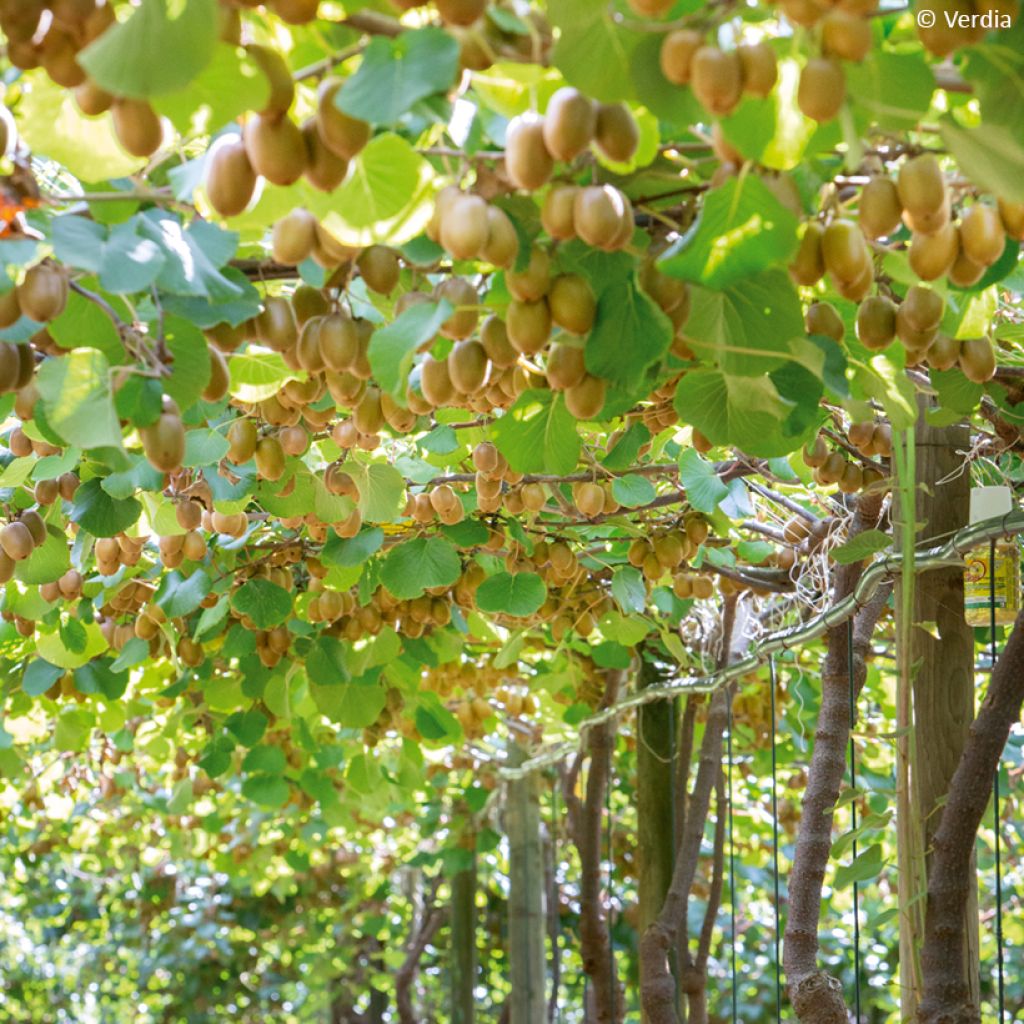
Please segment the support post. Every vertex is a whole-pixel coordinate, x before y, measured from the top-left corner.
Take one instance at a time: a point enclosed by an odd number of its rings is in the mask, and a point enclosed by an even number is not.
[[[451,894],[451,1018],[452,1024],[475,1024],[475,1003],[474,990],[477,976],[476,895],[477,878],[476,871],[475,835],[470,832],[465,837],[468,853],[471,859],[469,865],[453,874],[450,884]]]
[[[897,790],[900,925],[901,1020],[914,1021],[921,995],[919,961],[923,943],[924,901],[918,885],[928,878],[934,834],[940,823],[942,809],[974,719],[974,636],[964,617],[964,570],[952,567],[923,574],[914,581],[913,617],[909,657],[903,661],[911,670],[912,721],[906,721],[909,701],[898,702],[904,715],[897,723],[902,738],[897,747],[897,778],[902,781]],[[943,539],[968,524],[970,477],[964,470],[961,453],[971,445],[967,425],[932,427],[925,421],[926,399],[920,400],[921,413],[915,431],[917,544]],[[970,893],[963,917],[965,967],[972,997],[979,999],[979,944],[975,869],[971,863]]]

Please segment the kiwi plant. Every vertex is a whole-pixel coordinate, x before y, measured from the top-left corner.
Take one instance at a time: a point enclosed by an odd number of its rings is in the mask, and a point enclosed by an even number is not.
[[[361,753],[414,745],[486,742],[501,728],[538,740],[571,709],[599,707],[601,674],[643,644],[665,662],[701,666],[705,617],[738,596],[775,622],[797,614],[793,594],[820,596],[858,500],[888,501],[900,435],[913,427],[918,396],[944,421],[971,420],[978,451],[1015,475],[1023,425],[1017,262],[1024,229],[1019,143],[980,52],[1020,52],[1015,3],[937,3],[959,13],[996,12],[1000,39],[861,0],[794,0],[699,7],[662,0],[550,5],[522,0],[391,0],[366,7],[309,0],[229,0],[187,6],[180,25],[156,1],[0,0],[0,28],[6,39],[2,126],[5,214],[0,312],[0,649],[13,689],[82,711],[129,682],[136,709],[185,707],[181,725],[208,733],[210,774],[246,764],[243,715],[257,715],[308,753],[331,721]],[[331,803],[323,788],[294,772],[273,799]],[[971,140],[979,115],[994,144],[979,156]],[[168,53],[140,28],[160,24]]]

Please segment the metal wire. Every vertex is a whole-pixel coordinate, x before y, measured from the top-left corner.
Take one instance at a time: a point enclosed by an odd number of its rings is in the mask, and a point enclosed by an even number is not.
[[[773,835],[773,868],[775,929],[774,940],[776,995],[776,1022],[782,1022],[782,990],[780,948],[781,941],[780,900],[779,833],[779,825],[777,783],[777,748],[776,679],[774,657],[769,655],[768,661],[770,688],[771,724],[771,768],[772,790],[771,795]]]
[[[612,721],[624,712],[659,700],[670,699],[681,693],[712,693],[720,687],[757,669],[771,654],[783,652],[807,643],[824,635],[830,629],[847,621],[872,598],[882,584],[900,572],[902,560],[900,554],[892,554],[878,559],[865,569],[851,595],[806,622],[765,636],[755,652],[723,669],[706,675],[685,677],[641,689],[578,722],[576,739],[552,745],[518,766],[500,765],[499,774],[506,778],[521,778],[538,769],[554,765],[577,752],[582,735],[593,727]],[[1024,511],[1019,510],[961,529],[942,545],[924,550],[915,556],[914,573],[963,566],[963,554],[985,542],[1024,533]]]
[[[993,812],[995,871],[996,928],[997,956],[998,1022],[1002,1024],[1005,1014],[1004,944],[1003,935],[1002,908],[1000,784],[999,778],[1000,765],[997,761],[993,784]],[[997,659],[996,612],[996,542],[993,538],[990,542],[989,572],[990,608],[990,641],[991,673],[994,674]]]
[[[606,813],[607,817],[606,834],[608,869],[608,890],[607,895],[608,915],[607,919],[609,952],[609,988],[610,1004],[613,1022],[618,1020],[617,1009],[617,991],[616,962],[613,931],[613,914],[612,897],[614,890],[613,830],[612,813],[613,759],[614,734],[609,739],[607,757],[606,798]]]
[[[731,693],[728,706],[727,761],[726,772],[729,857],[730,928],[731,946],[731,996],[732,1024],[738,1024],[738,988],[736,940],[737,942],[735,876],[735,852],[733,806],[733,714]]]
[[[858,845],[856,839],[856,832],[858,825],[856,798],[856,752],[854,734],[854,728],[856,717],[856,698],[853,619],[847,620],[847,647],[850,729],[849,753],[850,759],[850,783],[854,794],[851,803],[853,839],[851,851],[852,860],[855,864],[858,854]],[[855,1024],[861,1024],[861,967],[859,913],[859,883],[854,879],[853,889],[854,953],[855,1011]]]

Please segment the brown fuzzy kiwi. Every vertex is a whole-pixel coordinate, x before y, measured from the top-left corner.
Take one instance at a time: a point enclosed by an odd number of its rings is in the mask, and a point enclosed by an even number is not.
[[[694,55],[703,45],[703,35],[693,29],[677,29],[666,35],[660,49],[660,67],[663,75],[672,84],[685,85],[690,82]]]
[[[959,361],[961,346],[960,341],[946,334],[938,333],[926,350],[925,358],[929,366],[933,369],[942,371],[952,369]]]
[[[218,402],[227,394],[230,382],[230,374],[226,359],[220,350],[215,346],[210,345],[209,349],[210,363],[210,377],[202,392],[202,398],[208,402]]]
[[[273,482],[279,480],[284,474],[286,466],[285,454],[279,440],[275,436],[267,435],[259,439],[255,448],[254,457],[257,473],[260,478]]]
[[[632,11],[643,16],[652,17],[660,17],[669,12],[675,3],[675,0],[627,0]]]
[[[343,182],[348,172],[349,162],[327,147],[322,138],[315,118],[308,118],[302,125],[301,132],[306,148],[306,163],[304,174],[311,185],[320,191],[331,192]]]
[[[629,162],[635,156],[639,143],[639,127],[632,113],[624,103],[603,103],[598,105],[594,140],[598,149],[608,160],[621,163]]]
[[[17,289],[17,298],[20,309],[23,314],[40,323],[50,322],[61,314],[66,306],[68,294],[68,283],[65,274],[58,268],[50,264],[40,263],[30,268],[26,273],[22,282]]]
[[[372,134],[372,128],[367,122],[344,113],[336,104],[336,97],[344,82],[336,77],[324,78],[318,89],[316,122],[323,142],[335,154],[347,160],[352,160],[367,144]]]
[[[252,200],[258,178],[251,164],[244,143],[239,139],[225,139],[217,142],[211,150],[207,162],[205,188],[211,205],[217,213],[224,217],[233,217],[243,212]]]
[[[565,389],[564,394],[566,407],[577,420],[589,420],[598,416],[603,408],[605,403],[607,385],[604,379],[587,374],[577,383]]]
[[[296,208],[275,222],[272,230],[271,249],[274,260],[279,263],[292,266],[299,264],[309,257],[317,241],[317,219],[309,211],[302,208]]]
[[[947,223],[941,230],[933,234],[913,234],[908,252],[909,264],[914,273],[923,280],[935,280],[945,275],[952,266],[959,252],[959,240],[956,226],[952,223]]]
[[[915,284],[909,288],[900,308],[901,313],[912,328],[918,331],[927,331],[937,328],[941,321],[945,306],[942,296],[930,288]]]
[[[981,279],[987,268],[982,264],[976,263],[967,256],[963,249],[961,240],[961,246],[953,263],[947,273],[948,281],[956,287],[965,288],[973,286]]]
[[[777,61],[774,49],[765,41],[754,44],[745,44],[738,46],[736,52],[742,66],[743,92],[758,97],[769,96],[777,81],[778,75]]]
[[[913,352],[924,352],[933,342],[938,332],[937,326],[921,329],[914,326],[910,321],[906,313],[907,302],[903,302],[897,310],[896,321],[896,328],[897,336],[907,350]]]
[[[35,546],[32,536],[27,527],[22,522],[12,522],[0,529],[0,548],[7,557],[15,562],[22,561],[30,556]]]
[[[554,159],[567,162],[572,160],[589,146],[594,137],[597,126],[597,110],[595,102],[571,86],[559,88],[551,97],[543,121],[542,134],[546,148]]]
[[[918,9],[925,9],[933,16],[930,23],[923,23],[920,19],[914,18],[918,36],[925,49],[937,57],[945,58],[959,48],[976,41],[977,34],[969,28],[961,26],[961,16],[974,20],[978,12],[971,0],[928,0],[927,8],[917,3]]]
[[[690,70],[690,84],[694,94],[703,107],[713,114],[723,117],[732,112],[739,103],[743,89],[743,66],[740,58],[736,52],[723,50],[716,46],[702,46],[693,55]]]
[[[808,334],[812,335],[829,337],[838,342],[842,342],[845,335],[845,328],[842,320],[834,306],[827,302],[817,301],[809,306],[805,315],[805,327]]]
[[[986,268],[996,262],[1003,253],[1006,245],[1006,234],[998,210],[994,207],[980,203],[976,203],[962,213],[959,227],[960,243],[963,256],[974,263]]]
[[[518,358],[518,354],[509,341],[505,324],[499,317],[492,315],[485,320],[480,331],[480,340],[491,362],[498,368],[507,368],[513,366]]]
[[[263,309],[254,321],[255,336],[259,344],[278,352],[283,352],[293,347],[298,339],[298,329],[291,303],[283,296],[269,296],[264,299]]]
[[[273,118],[256,114],[246,122],[243,132],[243,139],[250,162],[255,172],[274,184],[285,186],[292,184],[301,177],[306,166],[307,150],[301,131],[289,117]]]
[[[579,237],[589,244],[599,248],[607,248],[615,243],[621,233],[624,218],[627,212],[625,198],[621,192],[612,185],[583,187],[575,197],[573,210],[575,230]]]
[[[475,259],[488,240],[489,226],[486,201],[477,195],[469,194],[458,194],[441,214],[439,239],[441,244],[454,258],[462,260]]]
[[[807,221],[804,227],[797,253],[788,269],[791,276],[796,283],[807,286],[817,283],[824,275],[826,269],[822,249],[822,241],[825,229],[819,221]]]
[[[480,390],[487,378],[488,362],[486,351],[481,343],[475,340],[465,340],[457,343],[447,357],[449,376],[456,390],[463,394],[471,395]]]
[[[357,261],[357,266],[365,284],[371,290],[379,294],[386,295],[390,294],[398,284],[400,273],[400,263],[398,253],[392,248],[382,245],[371,245],[362,252]]]
[[[942,211],[947,201],[947,192],[942,169],[936,157],[932,154],[921,154],[904,162],[900,169],[897,180],[897,186],[900,202],[909,215],[916,220]],[[929,229],[930,225],[914,223],[917,231]],[[942,223],[934,227],[943,227]]]
[[[998,202],[998,208],[1004,229],[1009,237],[1015,241],[1024,241],[1024,203],[1014,202],[1000,198]]]
[[[420,365],[420,388],[424,397],[434,406],[443,406],[453,398],[456,392],[455,388],[450,376],[446,359],[438,360],[428,354]]]
[[[888,177],[879,175],[872,178],[862,189],[859,200],[858,219],[862,230],[867,238],[876,239],[889,236],[900,228],[902,213],[902,206],[896,184]]]
[[[865,347],[871,350],[879,350],[888,346],[895,339],[897,306],[892,300],[884,296],[871,296],[862,301],[858,309],[856,327],[858,338]]]
[[[228,428],[226,436],[229,443],[229,448],[226,458],[235,465],[239,465],[249,461],[253,457],[258,439],[258,431],[254,421],[245,417],[241,417],[232,421]]]
[[[0,329],[5,329],[16,323],[20,318],[22,314],[18,297],[17,289],[12,287],[0,296]]]
[[[554,161],[544,141],[544,120],[519,117],[512,121],[506,134],[505,165],[506,174],[515,187],[531,192],[540,189],[549,179],[553,169]]]
[[[176,409],[164,410],[153,425],[141,428],[139,432],[146,457],[154,468],[162,472],[170,472],[181,467],[185,451],[185,430],[180,415]]]
[[[290,69],[283,55],[272,47],[260,44],[249,44],[246,48],[247,55],[252,59],[267,80],[269,88],[267,100],[257,112],[272,117],[284,115],[290,108],[295,96],[295,83]]]
[[[438,13],[445,24],[464,27],[472,24],[482,16],[487,6],[487,0],[434,0]]]
[[[129,154],[141,158],[149,158],[159,149],[163,141],[163,126],[159,117],[147,101],[138,99],[118,98],[113,103],[111,109],[115,133],[120,144]]]
[[[556,390],[562,390],[578,385],[586,375],[583,347],[562,343],[553,343],[546,359],[545,371],[550,387]]]
[[[545,298],[534,302],[522,302],[515,299],[509,304],[506,315],[506,327],[509,343],[520,353],[530,355],[539,352],[547,342],[550,336],[552,324],[550,309]]]
[[[469,337],[475,329],[478,321],[480,297],[476,289],[467,279],[451,276],[437,286],[434,293],[437,300],[447,300],[454,311],[441,326],[440,333],[445,337],[458,340]]]
[[[805,116],[820,123],[829,121],[836,117],[842,107],[846,94],[846,85],[844,73],[838,62],[829,58],[811,58],[802,70],[798,84],[797,99],[798,107]]]
[[[858,225],[854,221],[844,218],[837,218],[827,226],[822,238],[822,253],[825,266],[828,271],[838,282],[853,282],[863,274],[865,266],[870,267],[870,254]]]
[[[546,195],[541,212],[541,222],[544,229],[551,238],[557,240],[568,240],[576,237],[576,232],[573,214],[573,210],[576,197],[581,190],[578,185],[555,183]]]
[[[92,117],[99,116],[111,109],[115,97],[90,80],[86,80],[75,89],[74,94],[76,103],[83,114]]]
[[[564,274],[555,278],[552,282],[547,298],[553,322],[568,332],[578,335],[587,335],[593,326],[596,313],[596,299],[592,289],[586,279],[576,274]]]
[[[317,17],[320,0],[272,0],[273,11],[284,21],[293,25],[301,25],[309,23]]]
[[[996,356],[991,342],[987,337],[964,340],[961,344],[959,359],[959,366],[966,377],[974,383],[985,383],[994,376],[996,368]]]
[[[839,8],[835,8],[826,13],[820,24],[822,48],[826,55],[850,61],[859,62],[865,59],[872,47],[872,33],[870,21],[864,17]]]
[[[487,238],[479,253],[481,259],[497,267],[506,268],[513,266],[519,250],[519,239],[514,225],[505,211],[496,206],[488,205],[486,213],[487,217]]]

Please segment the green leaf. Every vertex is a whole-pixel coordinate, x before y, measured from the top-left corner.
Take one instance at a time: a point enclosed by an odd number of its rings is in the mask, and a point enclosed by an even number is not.
[[[390,393],[399,403],[404,405],[404,394],[415,352],[428,341],[435,337],[440,327],[454,310],[446,299],[439,302],[426,302],[415,305],[406,310],[396,319],[386,326],[375,331],[370,340],[368,356],[374,376],[382,389]]]
[[[195,428],[187,431],[186,436],[185,455],[182,464],[187,467],[214,467],[224,458],[230,447],[229,442],[220,432],[207,428]]]
[[[500,572],[486,579],[477,590],[476,597],[477,607],[483,612],[502,613],[518,617],[526,617],[535,613],[543,604],[547,596],[547,588],[539,575],[531,572],[516,573]]]
[[[931,381],[936,390],[942,409],[962,414],[972,414],[984,394],[985,389],[983,385],[975,383],[967,379],[959,368],[954,368],[944,371],[930,370]]]
[[[121,431],[110,388],[110,367],[105,354],[93,348],[76,348],[63,357],[44,360],[37,373],[36,384],[49,425],[66,441],[84,449],[100,447],[121,447]]]
[[[263,807],[274,809],[282,807],[287,803],[291,792],[288,782],[279,775],[263,774],[253,774],[243,782],[242,793],[246,798]]]
[[[734,445],[749,454],[768,458],[788,454],[796,448],[800,440],[784,433],[783,427],[794,405],[782,398],[769,378],[729,376],[714,370],[695,370],[687,373],[680,381],[675,398],[675,407],[682,420],[695,426],[715,445]]]
[[[203,610],[196,625],[193,635],[194,640],[200,640],[217,629],[227,617],[230,605],[228,595],[222,595],[216,604]]]
[[[33,474],[33,469],[38,462],[33,454],[12,459],[0,473],[0,487],[7,488],[14,488],[19,487],[27,481]]]
[[[107,649],[109,645],[96,623],[83,624],[85,635],[85,645],[75,651],[67,646],[59,630],[48,633],[36,633],[36,647],[38,654],[46,660],[65,669],[75,669],[79,668]]]
[[[55,218],[51,225],[51,237],[55,255],[62,263],[94,273],[98,272],[102,264],[101,255],[102,247],[107,237],[107,229],[102,225],[78,215],[65,215]]]
[[[799,297],[787,273],[781,270],[766,270],[724,290],[712,290],[698,286],[691,288],[691,313],[683,329],[686,342],[702,360],[711,360],[725,373],[749,376],[760,376],[778,367],[790,353],[790,343],[805,334]]]
[[[893,542],[892,537],[878,530],[867,530],[858,534],[849,540],[833,549],[831,554],[836,564],[845,565],[860,562],[875,555],[891,548]]]
[[[882,403],[894,430],[902,430],[913,426],[917,419],[916,389],[903,368],[890,360],[883,353],[872,358],[869,366],[857,372],[856,378],[867,395]]]
[[[242,764],[242,770],[246,772],[262,772],[278,775],[283,774],[288,766],[286,756],[282,748],[275,745],[261,744],[252,748],[245,757]]]
[[[283,384],[299,377],[298,373],[289,368],[280,354],[273,352],[247,352],[232,355],[229,360],[230,382],[229,391],[232,396],[246,403],[254,403],[264,400],[277,393]]]
[[[449,586],[457,580],[461,573],[461,562],[455,546],[440,538],[432,537],[409,540],[393,548],[384,559],[380,572],[380,580],[392,595],[401,600],[408,600],[419,596],[428,588]]]
[[[646,505],[655,499],[656,493],[654,486],[647,477],[636,474],[631,474],[614,479],[612,486],[612,494],[616,501],[621,505],[627,508],[635,508]]]
[[[418,695],[421,703],[416,709],[414,719],[417,730],[425,742],[437,744],[458,742],[463,737],[463,730],[457,718],[442,705],[435,694],[424,692]]]
[[[63,533],[52,527],[48,527],[45,541],[34,549],[28,558],[16,564],[16,578],[29,585],[37,585],[58,580],[70,567],[68,543]]]
[[[405,490],[405,481],[401,474],[392,466],[384,463],[372,463],[366,464],[350,461],[346,466],[346,470],[355,482],[359,492],[358,508],[364,522],[392,522],[400,513],[404,504]]]
[[[191,805],[194,796],[192,779],[186,777],[179,780],[174,786],[167,803],[167,813],[173,815],[183,815]]]
[[[891,130],[914,130],[929,109],[935,86],[935,77],[922,52],[900,54],[873,49],[862,63],[844,63],[847,93],[856,114],[863,114],[872,123]]]
[[[685,489],[687,498],[690,504],[696,511],[706,514],[711,514],[716,510],[719,504],[729,493],[728,487],[720,480],[713,464],[703,459],[694,448],[686,448],[681,453],[679,459],[680,481]]]
[[[171,572],[164,577],[156,596],[156,602],[166,613],[169,618],[177,618],[187,616],[197,609],[205,597],[210,593],[213,583],[208,574],[200,568],[187,577],[183,577],[179,572]]]
[[[560,31],[551,61],[563,74],[568,82],[589,96],[605,102],[632,98],[634,91],[630,70],[633,51],[644,35],[615,24],[612,7],[589,0],[549,0],[548,11],[551,21]]]
[[[614,571],[611,585],[612,595],[624,614],[644,612],[647,601],[647,592],[643,577],[640,571],[632,566],[625,566]]]
[[[85,347],[100,350],[112,364],[125,362],[125,353],[117,331],[110,319],[98,306],[75,292],[70,292],[65,310],[48,325],[49,332],[60,347],[67,350]]]
[[[960,126],[949,114],[941,118],[939,126],[942,139],[954,157],[961,172],[977,187],[1014,202],[1024,202],[1024,147],[1018,130],[998,124],[983,123],[967,128]]]
[[[183,411],[198,401],[210,378],[211,364],[208,345],[202,333],[193,325],[177,317],[170,316],[165,319],[165,343],[173,358],[172,374],[164,382],[164,389],[178,404]]]
[[[559,394],[545,390],[528,390],[498,419],[490,427],[491,439],[515,471],[524,473],[547,472],[562,475],[568,474],[576,467],[581,449],[576,420],[566,408],[564,398]]]
[[[1017,17],[1011,28],[987,37],[985,41],[964,50],[965,60],[961,66],[964,79],[973,84],[983,122],[987,124],[1000,124],[1012,128],[1020,125],[1024,116],[1024,21]]]
[[[115,499],[104,491],[99,480],[95,478],[80,485],[75,494],[69,518],[88,533],[96,537],[112,537],[125,530],[137,521],[142,511],[142,505],[134,498]]]
[[[875,844],[863,851],[849,864],[841,865],[836,871],[833,888],[839,890],[846,888],[856,883],[871,881],[880,875],[884,867],[881,844]]]
[[[320,636],[313,644],[307,653],[305,665],[308,677],[315,683],[322,686],[330,686],[349,681],[351,677],[347,664],[345,647],[336,637]]]
[[[243,713],[241,712],[230,715],[224,722],[224,727],[235,736],[241,744],[250,748],[256,745],[265,734],[268,723],[267,716],[257,709],[253,708]]]
[[[651,433],[644,424],[638,421],[634,421],[619,438],[609,452],[601,461],[606,468],[613,471],[622,470],[631,466],[637,461],[641,448],[651,440]]]
[[[77,55],[78,63],[100,87],[118,96],[145,98],[183,88],[204,69],[212,58],[217,42],[217,0],[142,0],[127,19],[110,28]]]
[[[270,629],[285,622],[292,615],[292,593],[266,579],[254,578],[242,585],[234,594],[231,600],[231,606],[238,613],[249,617],[259,630]]]
[[[386,689],[375,680],[357,681],[325,686],[311,683],[311,695],[319,710],[333,722],[347,728],[366,728],[375,722],[387,704]]]
[[[354,567],[363,564],[383,546],[384,534],[380,528],[363,528],[354,538],[341,538],[331,534],[321,552],[321,559],[327,566]]]
[[[139,236],[134,221],[124,224],[118,224],[111,227],[110,237],[103,245],[99,260],[100,283],[105,290],[114,294],[134,293],[147,289],[159,276],[166,262],[166,255],[159,245],[151,239]]]
[[[774,266],[786,266],[797,245],[797,219],[770,191],[756,175],[748,173],[732,178],[706,194],[697,221],[657,262],[666,274],[711,288],[723,288],[748,280],[751,276]]]
[[[336,99],[338,108],[352,116],[377,125],[392,125],[418,101],[434,94],[446,92],[454,83],[458,68],[459,44],[450,34],[438,28],[428,27],[404,32],[392,40],[379,35],[372,39],[355,74],[345,82]]]
[[[63,675],[65,670],[40,658],[35,658],[29,664],[22,677],[22,690],[29,696],[34,697],[42,695]]]

